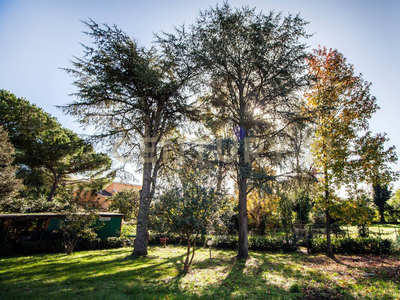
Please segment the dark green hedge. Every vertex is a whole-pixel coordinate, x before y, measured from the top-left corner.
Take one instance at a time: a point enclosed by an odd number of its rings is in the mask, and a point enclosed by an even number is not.
[[[297,250],[297,247],[285,241],[283,237],[272,238],[268,237],[249,237],[248,241],[248,245],[249,249],[254,250],[266,251],[271,252],[278,252],[283,251],[288,252]],[[238,236],[220,235],[218,236],[213,236],[213,248],[232,249],[238,249]],[[187,241],[186,239],[182,239],[179,235],[173,234],[168,234],[168,244],[182,245],[186,245]],[[155,234],[152,234],[149,239],[149,244],[154,245],[159,245],[159,235]],[[202,235],[196,242],[197,245],[207,247],[206,244],[208,238],[206,235]]]
[[[298,250],[297,246],[290,241],[288,242],[285,238],[281,237],[272,238],[268,237],[250,237],[249,240],[249,248],[253,250],[258,250],[270,252],[278,252],[282,251],[287,252],[292,252]]]
[[[8,256],[13,255],[29,255],[45,253],[55,253],[64,252],[64,247],[61,240],[49,240],[45,241],[29,241],[18,243],[11,243],[0,245],[0,257]],[[131,245],[131,241],[125,238],[113,237],[105,239],[94,238],[96,239],[79,240],[75,247],[73,251],[93,250],[97,250],[117,248],[123,247]]]
[[[390,254],[392,250],[392,241],[388,239],[374,238],[332,238],[332,244],[334,253],[339,254],[372,254],[381,255]],[[56,253],[63,252],[64,248],[61,241],[57,240],[51,241],[37,241],[0,245],[0,257],[15,255],[30,255],[44,253]],[[271,238],[267,237],[249,237],[248,244],[249,249],[270,252],[289,252],[297,250],[296,246],[289,243],[282,237]],[[119,238],[114,237],[104,240],[100,239],[80,240],[73,251],[96,250],[117,248],[134,245],[131,241],[125,238]],[[237,249],[238,245],[238,237],[234,236],[224,236],[213,236],[213,248]],[[326,253],[326,239],[320,238],[310,240],[310,249],[311,253]],[[168,235],[168,244],[177,244],[186,245],[186,241],[181,239],[178,235]],[[150,235],[149,242],[150,245],[159,245],[159,235]],[[207,236],[202,235],[196,245],[206,247]]]
[[[347,237],[345,238],[332,238],[332,246],[334,254],[370,254],[381,255],[390,254],[392,249],[392,244],[393,242],[389,239],[384,239],[372,237],[362,238],[351,238]],[[326,238],[317,238],[310,241],[310,249],[311,253],[326,253]]]

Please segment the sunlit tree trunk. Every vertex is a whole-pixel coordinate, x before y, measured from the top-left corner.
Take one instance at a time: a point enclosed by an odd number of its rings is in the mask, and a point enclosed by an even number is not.
[[[142,256],[147,255],[148,239],[149,235],[148,231],[149,219],[149,210],[151,198],[150,199],[150,194],[153,164],[151,163],[145,163],[143,171],[143,181],[139,207],[139,211],[137,219],[137,228],[135,241],[133,255],[136,256]]]
[[[331,234],[330,221],[331,217],[329,211],[329,192],[327,191],[325,191],[325,198],[327,203],[326,216],[326,232],[327,246],[326,255],[331,258],[334,258],[333,250],[331,240]]]
[[[149,223],[149,217],[150,203],[152,199],[151,190],[152,192],[153,179],[154,173],[158,170],[153,170],[155,166],[154,167],[153,161],[155,156],[156,148],[157,143],[155,139],[151,137],[151,125],[150,127],[151,120],[147,119],[145,130],[144,146],[145,146],[143,158],[144,159],[142,183],[142,188],[140,200],[138,216],[137,221],[137,227],[134,248],[132,255],[137,256],[143,256],[147,255],[148,239],[149,235],[148,231]]]

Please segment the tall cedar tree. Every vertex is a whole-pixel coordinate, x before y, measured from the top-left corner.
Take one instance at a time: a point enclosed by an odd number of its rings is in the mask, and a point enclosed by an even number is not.
[[[133,255],[147,255],[149,214],[150,203],[154,195],[158,171],[162,162],[163,155],[162,140],[182,119],[183,115],[188,111],[187,98],[183,96],[183,90],[191,76],[192,70],[191,65],[182,60],[183,49],[171,54],[167,48],[163,49],[161,55],[157,54],[154,48],[148,50],[140,46],[125,33],[119,29],[115,25],[111,27],[106,24],[102,27],[91,20],[83,23],[90,29],[86,34],[92,38],[93,46],[84,46],[84,56],[72,62],[74,68],[65,70],[76,78],[74,84],[77,88],[76,101],[64,107],[64,111],[78,118],[79,122],[86,125],[94,125],[97,131],[94,138],[112,146],[117,143],[123,148],[128,150],[137,163],[142,165],[142,190],[137,221],[137,231],[134,248]],[[140,157],[145,161],[140,163]]]
[[[46,169],[52,178],[52,186],[47,200],[52,200],[60,182],[67,180],[70,175],[81,175],[86,178],[95,176],[109,169],[111,165],[111,160],[106,154],[94,152],[93,146],[89,143],[85,141],[72,131],[62,127],[55,118],[51,116],[40,108],[26,100],[22,98],[18,98],[13,94],[4,90],[0,90],[0,125],[3,125],[9,133],[10,141],[17,151],[15,162],[23,169],[35,170],[36,169]]]
[[[6,200],[21,188],[22,189],[21,180],[15,178],[15,175],[17,167],[11,165],[14,160],[14,149],[12,145],[8,140],[7,132],[3,130],[2,126],[0,126],[0,201]]]
[[[224,3],[221,7],[217,6],[201,13],[196,23],[192,26],[189,34],[183,30],[179,30],[174,34],[166,35],[161,42],[177,49],[178,41],[191,36],[193,49],[191,59],[202,66],[202,81],[207,89],[207,94],[201,97],[202,106],[207,109],[209,117],[218,123],[217,118],[232,130],[236,129],[238,140],[238,156],[232,159],[238,162],[236,166],[239,195],[238,207],[239,211],[239,242],[238,257],[248,258],[248,240],[247,195],[250,191],[249,180],[252,175],[252,155],[247,159],[245,147],[246,139],[250,137],[257,138],[265,147],[259,151],[268,150],[273,145],[288,123],[293,122],[298,103],[293,95],[304,85],[305,57],[305,45],[298,40],[307,37],[304,28],[306,22],[297,15],[284,17],[272,12],[268,15],[256,14],[254,9],[247,7],[236,9],[230,7],[228,3]]]
[[[355,76],[353,66],[347,63],[343,55],[336,50],[318,47],[308,59],[309,71],[312,81],[311,91],[306,95],[309,109],[314,117],[315,137],[312,146],[314,158],[314,166],[319,176],[319,189],[321,193],[320,203],[326,215],[327,256],[333,257],[330,230],[330,226],[332,203],[334,196],[334,191],[339,189],[341,185],[349,182],[354,179],[356,164],[352,163],[351,158],[356,154],[356,145],[359,131],[368,129],[368,120],[378,108],[375,97],[370,95],[370,83],[364,81],[361,76]]]

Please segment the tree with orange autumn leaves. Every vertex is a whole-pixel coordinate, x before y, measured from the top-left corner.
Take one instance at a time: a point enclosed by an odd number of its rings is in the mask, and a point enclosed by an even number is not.
[[[333,257],[330,230],[331,209],[335,206],[335,191],[339,190],[342,186],[354,180],[353,164],[352,157],[355,153],[356,143],[360,132],[368,130],[368,121],[378,108],[375,97],[370,95],[370,83],[364,81],[361,74],[356,76],[352,65],[347,63],[345,57],[336,50],[319,47],[309,56],[308,60],[311,83],[311,89],[306,95],[308,109],[314,123],[315,137],[312,146],[312,150],[314,161],[313,166],[317,172],[319,196],[317,202],[321,209],[325,210],[327,243],[327,256]]]

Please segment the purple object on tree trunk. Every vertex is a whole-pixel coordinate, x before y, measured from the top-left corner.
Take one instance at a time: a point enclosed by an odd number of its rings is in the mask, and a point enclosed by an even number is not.
[[[233,131],[234,131],[235,136],[237,137],[238,141],[240,141],[244,140],[246,133],[245,129],[241,127],[234,127]]]

